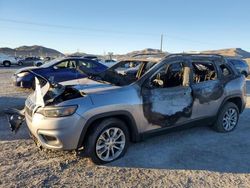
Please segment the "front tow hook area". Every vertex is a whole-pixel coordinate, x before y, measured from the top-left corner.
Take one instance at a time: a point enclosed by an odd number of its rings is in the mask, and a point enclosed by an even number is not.
[[[24,110],[20,110],[9,108],[7,109],[5,109],[4,112],[7,116],[8,121],[11,131],[15,133],[16,134],[21,126],[25,120],[25,110],[23,109]]]

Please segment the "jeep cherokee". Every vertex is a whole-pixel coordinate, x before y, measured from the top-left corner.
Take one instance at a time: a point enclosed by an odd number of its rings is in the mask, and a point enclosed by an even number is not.
[[[244,110],[246,102],[246,88],[245,79],[223,56],[206,54],[174,54],[164,57],[160,62],[145,60],[138,62],[136,66],[140,65],[136,73],[131,74],[121,73],[119,67],[127,67],[122,64],[118,64],[108,69],[104,72],[91,78],[85,78],[81,85],[64,85],[41,81],[46,79],[37,75],[35,92],[28,97],[23,111],[6,110],[12,130],[16,131],[25,119],[32,136],[44,148],[67,150],[78,150],[82,148],[95,163],[101,164],[113,161],[121,157],[125,154],[129,141],[135,142],[153,134],[181,126],[206,124],[211,125],[218,132],[229,132],[235,129],[239,119],[239,114]]]

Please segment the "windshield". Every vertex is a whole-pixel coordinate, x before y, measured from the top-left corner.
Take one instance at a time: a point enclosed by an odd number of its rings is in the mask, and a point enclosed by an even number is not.
[[[39,67],[45,68],[49,68],[48,67],[52,66],[64,58],[58,58],[48,61]]]
[[[125,60],[127,61],[122,61],[120,62],[108,69],[104,72],[95,77],[97,81],[99,80],[111,83],[111,84],[119,86],[123,86],[128,85],[138,80],[143,75],[152,67],[157,63],[155,62],[148,61],[132,60]]]

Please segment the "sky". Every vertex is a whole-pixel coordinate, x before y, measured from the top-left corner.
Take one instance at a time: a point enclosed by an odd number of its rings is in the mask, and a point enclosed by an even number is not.
[[[56,49],[64,53],[70,53],[78,51],[95,54],[102,54],[110,52],[117,54],[121,54],[136,50],[148,48],[154,48],[159,49],[161,34],[163,34],[163,50],[169,52],[198,51],[214,49],[233,48],[241,48],[250,52],[250,0],[244,0],[149,0],[77,0],[0,0],[0,47],[10,47],[12,48],[24,45],[41,45],[47,47]]]

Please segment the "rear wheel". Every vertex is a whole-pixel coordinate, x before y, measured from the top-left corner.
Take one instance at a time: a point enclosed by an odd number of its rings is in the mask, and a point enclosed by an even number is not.
[[[124,122],[118,119],[114,118],[110,118],[104,120],[97,125],[96,124],[96,128],[93,129],[88,138],[86,148],[88,156],[91,158],[94,163],[98,164],[102,164],[106,163],[111,162],[123,156],[125,153],[127,149],[129,140],[129,133],[127,128]]]
[[[4,61],[3,64],[5,67],[10,67],[11,66],[11,62],[9,61]]]
[[[233,130],[234,130],[238,123],[239,115],[239,110],[237,106],[233,103],[229,102],[227,102],[221,109],[218,116],[217,120],[214,126],[215,130],[219,132],[229,132]]]

